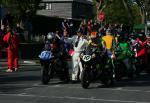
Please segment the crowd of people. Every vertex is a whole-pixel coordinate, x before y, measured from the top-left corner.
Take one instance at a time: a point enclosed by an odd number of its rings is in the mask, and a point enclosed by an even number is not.
[[[75,35],[70,34],[69,25],[68,26],[66,19],[62,24],[62,26],[63,32],[61,36],[58,31],[55,33],[49,33],[47,36],[46,41],[50,41],[49,44],[50,44],[49,49],[50,51],[52,47],[54,49],[59,49],[58,52],[62,51],[65,55],[62,56],[69,57],[71,56],[73,64],[72,67],[72,78],[71,76],[72,81],[76,81],[80,80],[80,73],[81,73],[83,69],[82,64],[80,60],[80,55],[87,47],[92,46],[98,48],[103,51],[106,51],[106,55],[113,60],[119,59],[122,60],[125,65],[127,69],[130,69],[129,58],[130,60],[129,56],[133,58],[137,58],[138,57],[143,60],[143,64],[145,68],[149,68],[148,65],[148,60],[150,57],[150,53],[149,49],[150,39],[148,35],[147,35],[142,31],[135,31],[137,32],[131,30],[130,26],[125,26],[122,24],[108,24],[104,26],[100,25],[97,21],[94,21],[90,19],[89,21],[83,20],[80,25]],[[118,58],[115,53],[117,51],[121,51],[121,54]],[[139,45],[137,52],[135,52],[135,44]],[[134,69],[136,69],[135,66]]]
[[[83,19],[78,29],[74,35],[73,32],[74,27],[73,23],[68,21],[69,20],[64,20],[62,23],[62,34],[58,31],[52,33],[52,32],[48,33],[45,40],[45,45],[44,50],[50,50],[56,52],[54,53],[62,52],[62,56],[66,59],[71,57],[73,63],[72,68],[72,73],[71,80],[76,81],[80,80],[80,73],[81,73],[83,69],[82,64],[80,60],[80,55],[87,47],[92,46],[98,48],[103,51],[105,51],[107,56],[113,60],[118,59],[122,60],[127,68],[128,70],[130,67],[129,60],[128,56],[133,56],[131,57],[141,59],[145,68],[149,68],[148,64],[148,60],[150,57],[150,52],[149,48],[150,44],[150,39],[148,35],[147,35],[142,31],[133,31],[131,27],[126,25],[120,24],[112,24],[102,25],[98,22],[95,20],[90,19],[87,21]],[[9,21],[5,20],[4,25],[1,25],[0,34],[0,55],[2,55],[2,51],[3,47],[7,48],[8,56],[8,67],[7,72],[12,72],[13,70],[17,71],[19,66],[18,61],[18,50],[19,40],[23,41],[24,39],[23,35],[23,31],[18,23],[16,24],[16,28],[13,30],[11,25],[7,25],[12,23],[11,22],[8,18]],[[115,53],[117,50],[121,51],[121,54],[118,58]],[[135,45],[137,45],[138,43],[138,49],[136,49]]]

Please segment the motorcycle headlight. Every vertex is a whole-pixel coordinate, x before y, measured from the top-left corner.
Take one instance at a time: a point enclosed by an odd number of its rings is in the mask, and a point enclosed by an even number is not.
[[[83,55],[82,61],[83,60],[85,62],[87,62],[91,60],[92,56],[90,55]]]

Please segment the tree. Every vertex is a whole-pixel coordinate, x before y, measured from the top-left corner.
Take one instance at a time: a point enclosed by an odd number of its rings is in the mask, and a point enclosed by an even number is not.
[[[107,7],[111,4],[113,0],[95,0],[93,1],[96,6],[96,17],[99,22],[99,16],[98,18],[99,14],[100,13]]]
[[[150,0],[145,0],[145,3],[148,15],[147,16],[148,20],[150,20]]]
[[[0,4],[4,6],[2,7],[11,7],[11,8],[16,10],[20,13],[18,14],[24,17],[25,13],[26,14],[29,10],[31,14],[34,15],[36,14],[36,11],[38,7],[40,2],[42,1],[40,0],[0,0]]]
[[[128,13],[128,16],[130,25],[133,25],[133,17],[131,8],[130,3],[131,3],[130,0],[121,0],[123,4],[125,9]]]
[[[139,5],[134,4],[136,3],[132,1],[134,0],[114,0],[109,3],[104,2],[104,0],[96,0],[96,1],[94,0],[95,4],[95,5],[97,4],[98,6],[95,6],[98,8],[96,9],[98,14],[99,11],[104,11],[106,15],[106,17],[105,22],[108,23],[108,22],[115,23],[124,23],[133,25],[135,23],[139,23],[139,22],[141,19],[140,13],[141,15],[142,13],[143,12],[139,13],[139,9],[140,10],[138,6]]]

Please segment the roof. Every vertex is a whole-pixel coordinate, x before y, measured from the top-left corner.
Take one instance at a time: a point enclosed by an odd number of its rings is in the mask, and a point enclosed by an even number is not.
[[[92,4],[92,0],[41,0],[44,2],[78,2],[88,4]]]

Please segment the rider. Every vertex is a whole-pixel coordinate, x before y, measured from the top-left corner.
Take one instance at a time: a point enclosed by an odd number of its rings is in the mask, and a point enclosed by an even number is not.
[[[105,61],[102,61],[102,57],[99,57],[103,55],[104,54],[99,52],[102,51],[102,50],[101,40],[97,32],[93,31],[93,33],[92,31],[89,38],[91,39],[88,41],[88,47],[89,49],[93,49],[95,54],[97,64],[98,63],[99,64]],[[101,58],[101,59],[100,60],[100,58]]]
[[[139,33],[137,39],[136,37],[136,41],[139,45],[140,43],[141,49],[137,54],[137,55],[134,56],[138,57],[146,54],[146,50],[145,45],[147,44],[148,40],[146,37],[147,36],[143,33]]]
[[[112,69],[113,73],[113,77],[115,77],[115,73],[114,69],[115,67],[113,61],[114,63],[115,55],[114,51],[115,43],[115,39],[113,35],[112,34],[110,29],[107,29],[106,31],[106,35],[102,37],[102,45],[104,50],[102,51],[106,51],[106,57],[105,59],[107,60],[106,58],[108,58],[108,61],[107,61],[108,63],[109,59],[111,60],[110,63],[113,68]]]
[[[133,76],[129,74],[130,72],[131,74],[131,65],[132,61],[131,60],[133,59],[129,59],[133,56],[133,52],[131,52],[131,49],[129,44],[126,39],[122,36],[121,35],[118,39],[117,51],[116,52],[118,51],[119,53],[117,54],[119,54],[116,59],[124,63],[127,69],[128,73],[129,77],[130,76]]]
[[[137,59],[137,57],[141,59],[143,61],[142,64],[143,62],[145,67],[146,66],[148,65],[148,61],[147,58],[148,60],[147,55],[147,50],[146,46],[148,42],[148,39],[145,34],[141,32],[140,34],[139,32],[137,39],[136,37],[136,42],[140,45],[139,49],[136,54],[135,56]]]
[[[93,31],[92,33],[91,31],[90,37],[90,41],[89,39],[88,44],[96,47],[99,45],[98,39],[99,39],[97,36],[97,32]]]
[[[109,58],[114,59],[115,58],[114,55],[114,49],[115,39],[113,35],[112,34],[110,29],[109,28],[106,32],[106,35],[102,37],[102,44],[104,49],[106,49],[107,54]]]

